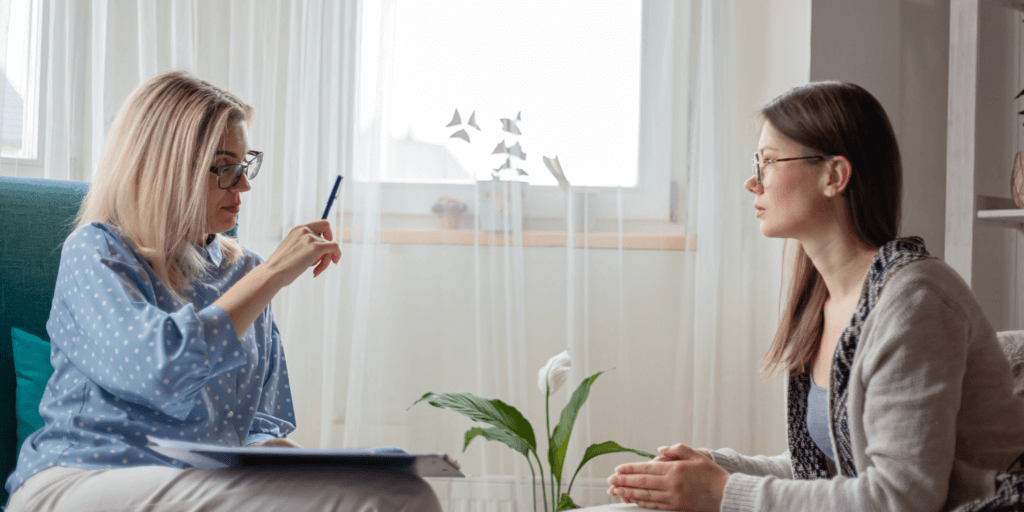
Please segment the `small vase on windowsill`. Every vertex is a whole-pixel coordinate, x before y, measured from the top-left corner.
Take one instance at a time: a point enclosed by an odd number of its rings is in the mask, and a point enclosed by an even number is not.
[[[459,228],[461,217],[468,209],[468,206],[457,198],[442,196],[438,200],[432,207],[432,211],[439,216],[439,219],[442,229],[455,230]]]
[[[445,215],[441,214],[443,215],[439,215],[439,221],[442,229],[449,230],[455,230],[459,229],[461,221],[461,215]]]
[[[482,231],[501,232],[505,231],[514,232],[523,232],[523,208],[528,183],[524,181],[503,181],[495,179],[491,180],[478,180],[477,189],[479,201],[479,226]],[[513,202],[514,197],[519,199]]]

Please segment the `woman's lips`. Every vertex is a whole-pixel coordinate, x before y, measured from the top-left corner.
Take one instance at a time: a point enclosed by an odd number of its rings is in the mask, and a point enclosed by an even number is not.
[[[239,208],[240,204],[230,206],[222,208],[234,214],[236,214],[239,212]]]

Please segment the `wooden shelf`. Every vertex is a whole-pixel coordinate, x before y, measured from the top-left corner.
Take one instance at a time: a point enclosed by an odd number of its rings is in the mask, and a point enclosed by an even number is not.
[[[977,198],[977,212],[976,214],[978,219],[1001,224],[1011,227],[1021,227],[1021,223],[1024,223],[1024,209],[1018,209],[1012,199],[1001,197],[979,195]]]
[[[1024,210],[1018,209],[996,209],[992,210],[978,210],[977,215],[978,219],[1009,225],[1013,227],[1019,227],[1024,221]]]
[[[460,245],[469,246],[477,244],[484,245],[504,246],[506,242],[504,234],[483,231],[463,230],[391,229],[380,229],[377,234],[376,241],[382,244],[407,244]],[[694,236],[668,234],[626,233],[622,236],[621,244],[623,249],[632,250],[657,250],[694,251],[696,247],[696,240]],[[539,231],[522,232],[522,246],[527,247],[566,247],[567,232]],[[620,244],[619,235],[615,233],[591,233],[586,237],[581,233],[576,233],[574,243],[576,248],[609,249],[617,249]],[[361,243],[363,236],[360,231],[346,226],[342,234],[342,241],[346,243]]]
[[[1024,0],[991,0],[996,3],[1015,10],[1024,12]]]

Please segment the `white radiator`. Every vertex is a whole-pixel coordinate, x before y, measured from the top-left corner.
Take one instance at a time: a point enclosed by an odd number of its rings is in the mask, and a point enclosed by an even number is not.
[[[510,476],[472,476],[464,478],[425,478],[436,493],[445,512],[533,512],[532,495],[530,489],[530,479]],[[572,496],[578,505],[591,506],[609,503],[618,503],[617,499],[609,497],[606,493],[608,486],[604,478],[594,478],[588,479],[578,478],[573,485]],[[536,485],[538,511],[545,510],[540,484]]]

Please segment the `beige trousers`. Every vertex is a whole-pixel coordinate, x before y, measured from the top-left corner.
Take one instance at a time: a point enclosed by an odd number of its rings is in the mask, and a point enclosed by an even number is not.
[[[110,470],[85,470],[73,468],[53,467],[31,477],[12,495],[7,512],[62,511],[89,512],[138,511],[142,512],[259,511],[419,512],[441,512],[440,504],[431,487],[419,477],[400,471],[303,466],[231,468],[208,471],[203,470],[149,466]]]

